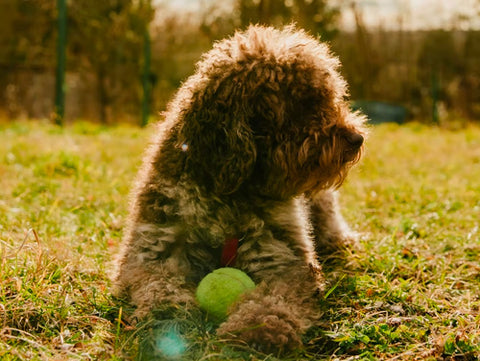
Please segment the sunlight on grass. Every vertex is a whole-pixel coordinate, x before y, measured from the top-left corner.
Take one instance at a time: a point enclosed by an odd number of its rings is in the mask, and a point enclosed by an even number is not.
[[[32,123],[1,124],[0,131],[0,323],[0,360],[90,359],[101,360],[134,359],[136,353],[163,357],[157,346],[193,360],[275,360],[274,356],[261,354],[243,345],[228,345],[216,338],[214,326],[207,323],[202,314],[193,310],[175,310],[173,319],[134,327],[125,322],[126,307],[110,296],[108,276],[111,260],[120,240],[128,202],[128,192],[152,130],[124,126],[108,128],[82,123],[62,129],[48,124]],[[404,127],[385,125],[373,128],[364,160],[351,174],[342,191],[342,201],[345,218],[364,236],[358,246],[346,251],[344,256],[324,261],[328,294],[320,303],[324,313],[320,327],[312,328],[305,337],[306,348],[286,356],[286,360],[346,359],[355,356],[365,359],[434,359],[443,358],[474,359],[480,355],[480,229],[480,127],[451,131],[412,124]],[[151,335],[161,335],[156,342]]]

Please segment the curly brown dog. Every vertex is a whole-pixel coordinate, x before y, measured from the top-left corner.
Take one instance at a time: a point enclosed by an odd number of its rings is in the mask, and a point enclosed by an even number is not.
[[[121,250],[114,279],[117,295],[124,297],[136,306],[135,317],[144,318],[156,307],[164,303],[196,307],[194,292],[199,281],[208,273],[222,266],[221,255],[225,241],[239,239],[235,266],[248,274],[258,286],[233,306],[226,321],[219,326],[218,333],[243,340],[267,350],[296,348],[301,344],[301,335],[319,316],[316,297],[322,289],[323,281],[316,254],[341,244],[352,235],[338,211],[334,190],[342,184],[350,167],[359,160],[364,139],[364,117],[349,110],[346,83],[337,71],[339,64],[326,45],[292,26],[279,30],[270,27],[252,26],[217,44],[198,62],[196,72],[182,86],[171,103],[147,153],[133,193],[128,229]]]

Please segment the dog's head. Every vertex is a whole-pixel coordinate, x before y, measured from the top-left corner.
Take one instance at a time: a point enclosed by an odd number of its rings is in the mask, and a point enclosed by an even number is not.
[[[177,146],[186,152],[186,168],[199,184],[218,194],[229,194],[241,189],[274,198],[282,198],[341,185],[349,168],[359,160],[364,138],[364,116],[350,111],[347,101],[346,83],[337,71],[339,61],[329,53],[328,47],[305,33],[290,26],[282,30],[257,26],[252,26],[244,32],[237,33],[231,38],[218,43],[202,59],[197,65],[197,72],[187,80],[177,96],[180,107],[180,128]]]

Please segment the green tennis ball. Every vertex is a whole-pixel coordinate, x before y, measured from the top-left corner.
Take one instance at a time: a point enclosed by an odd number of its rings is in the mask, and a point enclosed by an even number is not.
[[[226,318],[229,307],[244,293],[255,288],[255,284],[250,277],[239,269],[231,268],[220,268],[207,275],[202,279],[197,288],[196,295],[197,300],[201,308],[215,321],[221,321]]]

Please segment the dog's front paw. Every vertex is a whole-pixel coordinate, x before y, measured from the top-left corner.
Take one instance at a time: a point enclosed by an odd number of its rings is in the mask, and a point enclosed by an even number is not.
[[[361,234],[355,231],[349,230],[340,235],[338,235],[338,237],[335,241],[335,242],[338,246],[343,248],[350,247],[356,247],[356,246],[361,238]]]
[[[360,242],[359,242],[362,237],[360,233],[353,231],[350,230],[342,232],[318,235],[315,239],[315,249],[317,254],[321,255],[332,254],[349,248],[352,249],[356,249],[360,248]]]
[[[228,337],[237,341],[242,341],[262,352],[278,352],[296,349],[302,345],[300,336],[301,322],[294,317],[292,313],[269,309],[258,304],[248,303],[229,316],[227,321],[220,325],[217,334]]]

